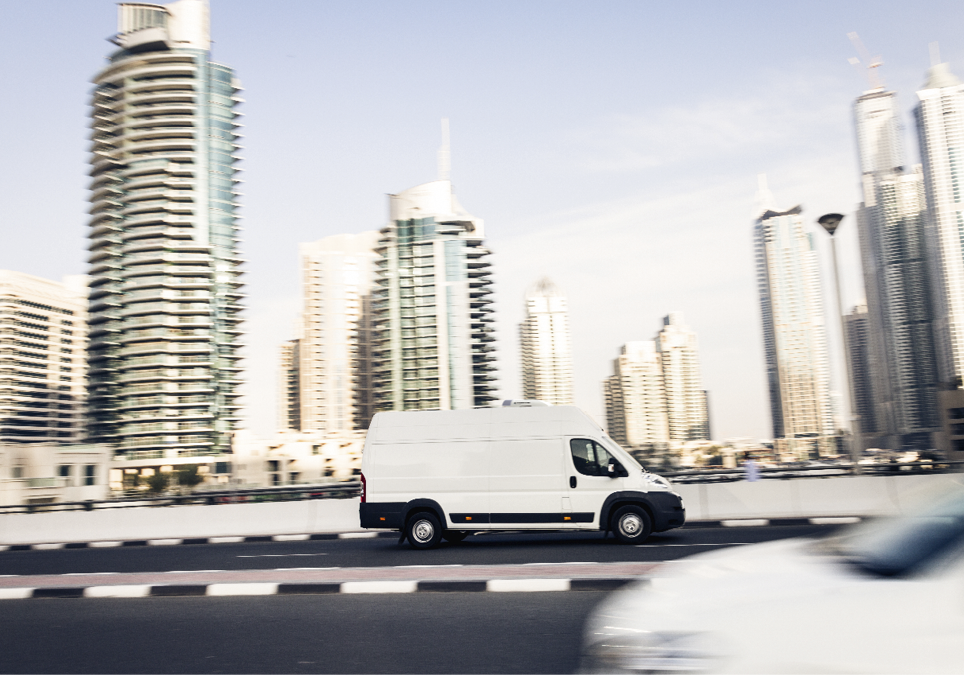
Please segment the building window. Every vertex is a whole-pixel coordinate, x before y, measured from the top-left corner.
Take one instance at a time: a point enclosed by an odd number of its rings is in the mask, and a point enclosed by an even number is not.
[[[96,484],[96,465],[89,464],[85,466],[85,486],[92,486]]]
[[[948,414],[950,419],[964,419],[964,408],[948,408]]]
[[[60,477],[64,479],[64,484],[66,487],[70,487],[73,485],[72,476],[72,465],[67,465],[65,464],[58,467],[58,473]]]
[[[17,466],[12,467],[11,477],[14,479],[22,479],[24,475],[24,470],[23,466]]]

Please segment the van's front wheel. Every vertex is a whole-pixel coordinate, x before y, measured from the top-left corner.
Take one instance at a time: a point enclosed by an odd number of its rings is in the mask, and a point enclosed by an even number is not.
[[[635,544],[643,542],[650,535],[652,526],[648,515],[641,507],[629,505],[618,508],[613,517],[611,527],[620,543]]]
[[[442,536],[442,529],[438,519],[432,513],[426,512],[419,512],[409,518],[406,527],[407,538],[413,547],[419,549],[427,549],[432,548],[438,545]]]

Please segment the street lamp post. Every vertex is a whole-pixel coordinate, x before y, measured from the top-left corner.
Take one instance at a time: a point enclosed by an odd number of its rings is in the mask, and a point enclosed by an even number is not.
[[[860,427],[860,418],[857,408],[852,364],[843,306],[841,298],[840,280],[835,233],[844,217],[842,214],[832,213],[821,216],[817,222],[827,231],[831,239],[836,295],[847,375],[851,412],[852,432],[851,455],[854,473],[860,473],[859,462],[862,451],[862,437]]]

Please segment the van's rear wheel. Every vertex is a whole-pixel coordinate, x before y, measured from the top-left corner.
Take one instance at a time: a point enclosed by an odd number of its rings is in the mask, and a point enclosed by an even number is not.
[[[427,512],[419,512],[410,517],[406,526],[406,532],[408,540],[414,548],[421,549],[427,549],[432,548],[438,545],[441,539],[443,530],[438,519],[434,514]]]
[[[616,511],[612,519],[611,528],[620,542],[628,544],[642,543],[650,534],[652,527],[651,521],[647,513],[639,506],[628,505],[620,508]]]
[[[464,540],[468,535],[468,531],[445,530],[442,535],[445,540],[451,543],[458,543]]]

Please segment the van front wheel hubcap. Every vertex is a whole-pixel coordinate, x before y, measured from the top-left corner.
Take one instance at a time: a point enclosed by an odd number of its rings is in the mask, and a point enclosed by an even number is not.
[[[434,535],[434,527],[428,520],[421,520],[416,523],[413,529],[414,538],[421,542],[426,542],[431,540]]]
[[[642,520],[638,515],[630,513],[625,515],[620,519],[619,526],[621,532],[625,535],[631,537],[636,536],[642,530]]]

